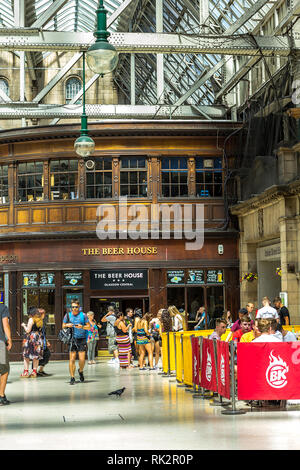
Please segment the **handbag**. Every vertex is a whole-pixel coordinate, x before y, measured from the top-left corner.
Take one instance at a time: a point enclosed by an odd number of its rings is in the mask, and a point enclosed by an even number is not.
[[[58,335],[58,339],[64,344],[70,345],[69,344],[71,343],[73,336],[73,328],[65,328],[61,330],[60,330]],[[68,313],[67,316],[68,322],[70,322],[69,315]]]

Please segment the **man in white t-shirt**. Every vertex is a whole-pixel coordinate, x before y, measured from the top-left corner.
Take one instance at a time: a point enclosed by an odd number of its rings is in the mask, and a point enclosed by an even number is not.
[[[295,334],[291,331],[290,331],[283,329],[282,325],[278,324],[277,327],[277,332],[278,330],[281,334],[283,338],[283,342],[293,342],[297,341],[297,338]]]
[[[272,319],[256,319],[256,323],[258,330],[261,334],[261,335],[255,338],[252,342],[281,342],[281,340],[273,334],[271,322],[272,322]]]
[[[277,310],[270,305],[271,303],[270,299],[268,297],[264,297],[262,300],[262,303],[263,307],[258,310],[256,318],[259,319],[273,318],[279,321],[279,316]]]

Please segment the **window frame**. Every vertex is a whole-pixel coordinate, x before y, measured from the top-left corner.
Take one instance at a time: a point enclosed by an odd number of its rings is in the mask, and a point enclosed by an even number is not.
[[[52,201],[57,200],[79,200],[79,171],[78,160],[74,158],[52,158],[49,162],[49,167],[50,195]],[[65,171],[60,169],[58,171],[54,171],[50,168],[53,162],[68,162],[68,166]],[[70,162],[77,162],[77,170],[70,170]],[[64,184],[61,183],[62,179],[61,180],[62,175],[67,175],[69,180]],[[69,176],[74,174],[75,176],[74,184],[70,183]],[[55,185],[55,176],[59,175],[60,183],[59,185]],[[67,187],[67,192],[63,192],[62,187]],[[74,197],[71,197],[72,193],[74,193]],[[64,197],[65,194],[69,197]],[[70,189],[73,188],[73,190]]]
[[[8,181],[9,181],[8,177],[9,165],[7,164],[1,164],[0,167],[0,204],[5,204],[9,203],[9,186]],[[7,175],[3,174],[3,167],[7,167],[7,172],[6,174]],[[3,180],[7,180],[7,184],[3,183]],[[5,197],[5,202],[4,200]]]
[[[195,197],[199,199],[201,198],[210,199],[215,198],[222,199],[224,196],[224,175],[223,158],[220,156],[202,156],[198,155],[200,156],[195,156]],[[204,160],[213,160],[214,164],[213,168],[205,168],[203,163],[203,168],[197,168],[197,159],[201,158],[204,162]],[[198,195],[198,187],[203,184],[203,188],[201,191],[205,192],[212,188],[212,194],[208,194]],[[203,174],[203,183],[199,182],[197,180],[197,174]],[[212,182],[206,182],[206,178],[209,173],[212,173]],[[216,187],[221,185],[221,194],[216,196]],[[217,174],[221,174],[221,182],[214,181]],[[221,164],[220,168],[215,166],[215,161],[220,159]]]
[[[88,170],[85,166],[85,200],[104,199],[112,199],[113,191],[113,164],[112,157],[106,156],[100,156],[98,157],[94,157],[95,164],[95,168],[92,170]],[[98,197],[95,196],[95,193],[97,189],[98,185],[96,183],[96,174],[100,173],[103,177],[103,182],[98,186],[101,186],[103,192],[105,187],[106,186],[110,186],[110,195],[105,197],[103,193]],[[96,169],[96,159],[103,159],[103,169]],[[95,184],[91,185],[87,183],[87,176],[91,173],[94,177],[94,183]],[[104,183],[105,174],[111,173],[111,180],[110,184]],[[111,169],[104,169],[104,161],[108,159],[111,163]],[[88,188],[94,188],[94,192],[94,197],[88,197]]]
[[[72,76],[68,76],[65,81],[65,91],[64,95],[65,100],[65,104],[70,104],[70,103],[77,94],[83,87],[83,84],[81,78],[77,76],[73,75]],[[73,80],[77,80],[78,84],[80,85],[77,91],[70,93],[70,97],[68,97],[68,83],[72,81]],[[82,98],[80,98],[73,104],[82,104]]]
[[[6,77],[2,76],[0,76],[0,89],[2,89],[2,90],[9,98],[10,94],[10,90],[9,81]],[[3,86],[2,88],[1,85],[3,83],[5,83],[6,86],[4,87],[6,88],[5,90]]]
[[[17,184],[17,200],[22,203],[26,202],[30,202],[43,201],[45,197],[44,190],[44,160],[35,160],[33,161],[21,161],[17,162],[16,174]],[[42,165],[41,173],[37,171],[31,172],[27,170],[28,165],[33,164],[36,166],[38,163]],[[40,186],[34,185],[29,187],[27,184],[31,176],[34,180],[35,184],[37,176],[40,176],[41,183]],[[20,182],[21,178],[25,178],[26,186],[23,188],[20,187]],[[26,165],[26,172],[20,174],[20,165]],[[25,191],[25,197],[20,195],[20,191]],[[37,190],[41,189],[41,194],[37,196]],[[33,194],[29,194],[29,190],[33,192]],[[31,198],[29,200],[29,196],[34,196]]]
[[[160,166],[159,164],[160,170],[160,197],[164,199],[177,199],[186,198],[190,197],[189,172],[189,162],[188,164],[189,157],[185,155],[180,155],[182,156],[176,155],[172,156],[162,155],[160,159]],[[176,171],[179,175],[184,172],[186,175],[186,183],[181,183],[180,180],[176,183],[172,183],[171,178],[172,173],[175,173]],[[182,158],[186,160],[186,168],[181,169],[179,163],[179,168],[171,168],[171,163],[170,163],[172,159],[182,159]],[[162,169],[163,160],[165,159],[169,159],[169,169]],[[175,196],[172,195],[172,187],[176,185],[179,189],[179,194]],[[163,183],[163,173],[169,173],[169,183]],[[186,185],[187,194],[182,195],[179,187],[184,185]],[[163,195],[163,189],[166,185],[169,189],[169,195]]]
[[[119,160],[119,197],[138,198],[149,198],[149,163],[147,155],[120,155]],[[139,167],[137,164],[137,167],[122,167],[122,164],[125,159],[145,159],[145,167]],[[126,185],[128,189],[131,186],[137,186],[139,193],[131,195],[129,190],[126,194],[122,194],[122,187]],[[137,173],[137,182],[131,184],[129,176],[132,173]],[[128,172],[128,183],[121,183],[122,174]],[[140,173],[146,173],[146,183],[140,183]],[[140,190],[144,185],[146,189],[146,194],[144,195],[140,193]]]

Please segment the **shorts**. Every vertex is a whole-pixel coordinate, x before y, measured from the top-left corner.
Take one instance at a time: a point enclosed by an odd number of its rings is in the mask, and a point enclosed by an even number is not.
[[[71,352],[77,351],[80,352],[86,351],[87,347],[87,345],[86,338],[72,338],[72,339],[69,350]]]
[[[10,368],[9,366],[8,353],[5,342],[1,340],[0,341],[0,375],[4,374],[9,373]]]
[[[159,334],[157,333],[153,333],[152,336],[155,342],[157,342],[161,341],[161,338]]]
[[[109,354],[112,354],[116,349],[117,351],[118,347],[116,343],[116,336],[109,336],[108,339],[108,350]]]

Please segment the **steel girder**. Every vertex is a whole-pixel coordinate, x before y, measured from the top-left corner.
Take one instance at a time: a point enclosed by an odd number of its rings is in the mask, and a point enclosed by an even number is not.
[[[262,58],[262,53],[259,57],[253,57],[249,58],[229,80],[224,83],[222,87],[217,94],[216,97],[220,99],[223,96],[232,90],[248,73]],[[273,32],[274,36],[280,32],[290,24],[296,17],[300,15],[300,0],[297,0],[293,6],[294,7],[289,8],[289,11],[274,29]],[[255,34],[259,33],[260,28],[260,24],[257,24],[253,32]],[[275,10],[279,2],[277,1],[273,6],[270,13]],[[296,33],[294,36],[296,37]]]
[[[193,106],[187,106],[177,107],[175,111],[168,105],[161,106],[131,105],[86,105],[86,113],[89,119],[150,119],[154,117],[158,119],[168,119],[172,115],[172,119],[198,119],[205,114],[211,118],[221,120],[225,118],[226,110],[224,106],[200,106],[198,112]],[[62,106],[52,105],[37,105],[32,103],[16,102],[11,102],[8,104],[0,103],[0,111],[1,119],[19,119],[23,117],[30,119],[71,119],[76,118],[80,119],[83,110],[82,106],[76,105],[66,105]],[[52,124],[56,124],[55,120]]]
[[[266,56],[288,56],[291,51],[289,39],[283,36],[270,37],[264,36],[257,36],[253,37],[249,35],[241,36],[206,36],[182,34],[152,33],[112,33],[110,41],[120,53],[149,53],[153,54],[162,53],[171,54],[182,53],[251,56],[257,56],[262,54]],[[45,31],[41,32],[24,28],[19,28],[18,32],[0,28],[0,50],[15,51],[86,51],[93,41],[92,33],[61,32],[51,31]],[[294,49],[300,49],[300,39],[296,39]]]
[[[166,89],[174,92],[173,96],[168,96],[173,105],[172,112],[176,110],[178,105],[182,110],[184,103],[191,106],[218,102],[247,72],[247,64],[257,62],[263,56],[288,56],[292,48],[293,52],[297,51],[300,45],[297,36],[292,46],[285,37],[270,38],[260,35],[260,27],[271,12],[281,4],[283,0],[207,0],[209,14],[205,22],[210,32],[218,32],[218,37],[210,35],[206,45],[204,36],[199,36],[202,30],[199,20],[199,0],[164,0],[164,39],[155,34],[155,13],[154,2],[147,0],[104,0],[105,6],[109,10],[108,25],[113,33],[111,38],[120,52],[137,53],[147,65],[147,74],[142,74],[142,68],[137,69],[137,79],[141,102],[156,104],[155,97],[151,97],[150,89],[154,89],[156,69],[151,58],[151,54],[165,53],[165,82]],[[92,34],[98,0],[68,0],[24,0],[26,7],[26,25],[31,28],[14,28],[13,0],[0,0],[0,49],[11,50],[17,52],[25,50],[31,68],[37,63],[35,51],[43,52],[46,44],[48,53],[60,50],[84,51],[94,39]],[[236,75],[228,82],[224,82],[222,71],[228,56],[241,55],[250,58]],[[300,0],[292,2],[292,11],[282,18],[273,33],[279,34],[300,12]],[[130,73],[120,73],[116,70],[116,82],[125,95],[130,85]],[[124,61],[125,54],[121,54],[119,70],[123,69],[122,64],[128,65],[128,61]],[[66,37],[71,34],[67,43],[60,43],[62,36]],[[129,25],[137,36],[128,36]],[[83,34],[72,50],[71,43]],[[183,56],[187,58],[188,67],[183,60]],[[246,33],[254,34],[254,39]],[[214,81],[219,86],[213,87]],[[56,81],[61,78],[57,74]],[[141,40],[141,44],[134,43]],[[81,40],[84,35],[87,39]]]

